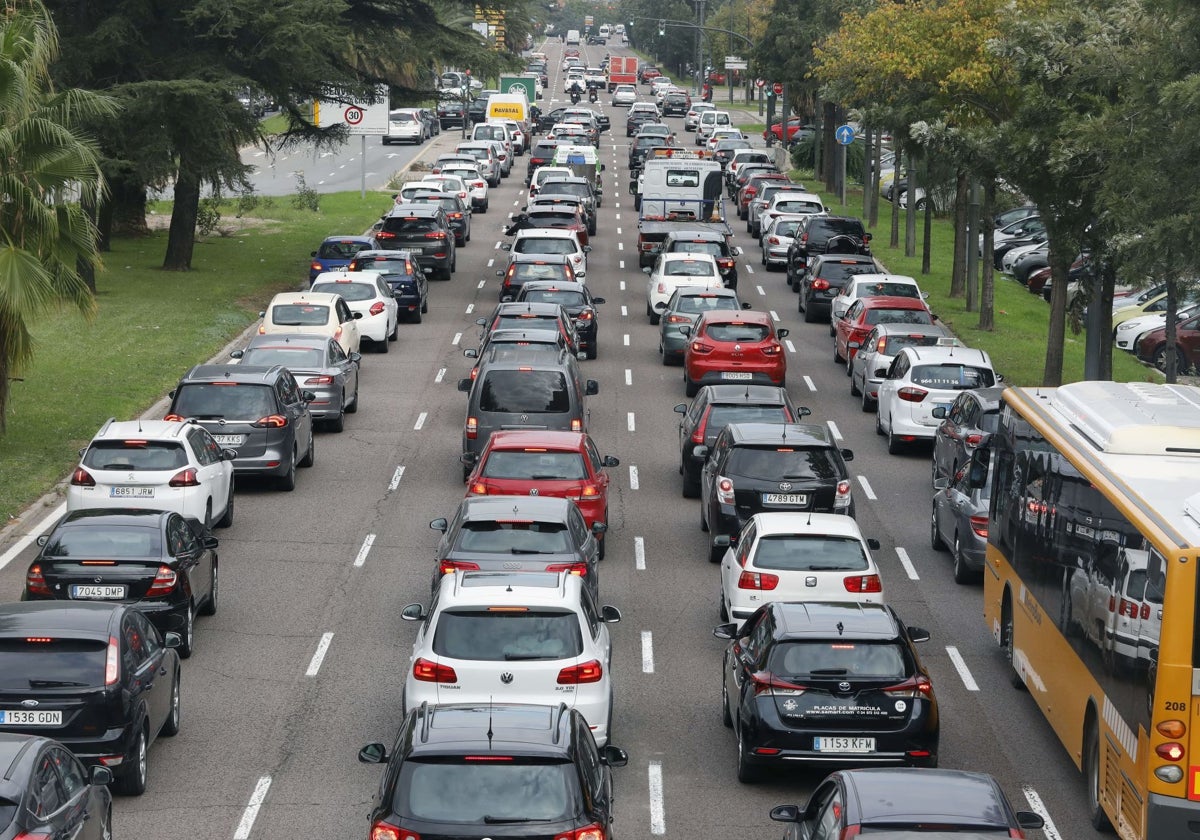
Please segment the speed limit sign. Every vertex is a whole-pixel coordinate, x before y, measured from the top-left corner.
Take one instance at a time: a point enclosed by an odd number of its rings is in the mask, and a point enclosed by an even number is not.
[[[344,119],[345,123],[352,126],[356,126],[363,122],[364,116],[363,110],[357,106],[348,106],[344,112]]]

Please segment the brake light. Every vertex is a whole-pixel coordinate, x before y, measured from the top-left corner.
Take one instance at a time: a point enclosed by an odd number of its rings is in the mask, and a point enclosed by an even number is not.
[[[919,696],[932,696],[932,685],[929,679],[923,675],[919,675],[900,683],[880,690],[885,694],[892,697],[902,697],[915,698]]]
[[[716,485],[717,499],[720,504],[730,505],[734,505],[734,488],[731,480],[723,476],[718,476]]]
[[[168,482],[170,487],[195,487],[200,485],[196,471],[189,468],[176,473]]]
[[[424,238],[428,239],[437,240],[445,240],[446,236],[445,232],[440,231],[438,232],[425,233]]]
[[[478,421],[476,417],[467,417],[466,426],[465,430],[466,438],[472,440],[477,439]],[[473,373],[475,372],[473,368]]]
[[[755,696],[773,696],[777,695],[788,696],[797,696],[803,694],[806,690],[805,686],[797,685],[778,679],[771,672],[761,671],[750,674],[750,680],[754,690]]]
[[[686,316],[674,315],[674,314],[667,317],[667,323],[672,324],[683,324],[690,323],[691,319]]]
[[[830,283],[826,280],[818,278],[812,282],[811,287],[814,291],[824,291],[830,288]]]
[[[70,484],[74,486],[82,486],[95,487],[95,480],[84,468],[78,467],[72,474]]]
[[[44,595],[48,596],[52,594],[45,580],[40,564],[35,563],[29,567],[26,580],[26,586],[28,593],[36,595]]]
[[[571,563],[548,564],[544,570],[549,573],[567,573],[574,576],[582,577],[586,577],[587,573],[587,567],[585,563],[579,562]]]
[[[337,340],[341,338],[343,333],[343,329],[340,325],[336,328],[333,338]]]
[[[39,831],[35,832],[26,832],[22,831],[22,832],[14,836],[14,840],[49,840],[52,836],[51,834]]]
[[[970,525],[975,534],[981,538],[987,539],[988,529],[988,517],[985,515],[974,515],[970,517]],[[1145,614],[1143,618],[1147,617]]]
[[[321,272],[323,268],[322,264],[314,261],[310,266],[311,270]]]
[[[110,636],[106,651],[105,674],[105,686],[115,685],[118,681],[120,656],[119,642],[115,636]]]
[[[305,385],[329,385],[333,383],[333,377],[322,375],[321,376],[309,377],[304,382]]]
[[[1155,749],[1157,755],[1162,758],[1173,762],[1177,762],[1181,760],[1185,753],[1182,743],[1170,742],[1158,745]]]
[[[578,320],[589,321],[593,319],[594,315],[594,311],[590,309],[585,309],[576,316]]]
[[[698,341],[693,341],[690,346],[692,351],[699,354],[706,354],[710,353],[715,349],[714,346]]]
[[[739,575],[738,588],[746,590],[767,591],[774,590],[777,586],[779,581],[779,577],[772,574],[744,571]]]
[[[782,347],[778,344],[771,344],[773,345],[768,345],[761,348],[762,353],[767,356],[774,356],[779,355],[782,351]]]
[[[458,683],[457,676],[452,667],[422,658],[418,658],[413,664],[413,675],[416,680],[425,682],[446,683]]]
[[[880,577],[874,573],[869,575],[849,576],[844,579],[844,586],[847,592],[856,593],[877,593],[882,591],[882,586]]]
[[[1137,617],[1138,609],[1138,603],[1125,598],[1121,598],[1118,613],[1120,616],[1132,619]]]
[[[965,443],[970,446],[978,446],[981,442],[983,438],[982,434],[974,433],[966,436]]]
[[[478,482],[470,486],[468,491],[468,495],[486,495],[488,492],[488,486],[482,482]]]
[[[394,232],[383,230],[375,232],[374,237],[378,240],[386,240],[395,239],[396,235]]]
[[[553,840],[605,840],[606,835],[602,827],[596,824],[592,824],[585,827],[566,832],[555,836]]]
[[[370,314],[375,316],[379,315],[383,313],[385,309],[385,304],[381,301],[377,301],[370,307],[369,312]]]
[[[923,389],[912,387],[905,387],[898,390],[897,394],[901,400],[916,403],[922,402],[929,393]]]
[[[282,415],[274,414],[260,418],[251,425],[256,428],[285,428],[288,424],[288,419]]]
[[[439,566],[439,574],[445,575],[454,573],[456,571],[477,571],[481,569],[477,563],[466,561],[442,560]]]
[[[579,419],[572,419],[571,424],[571,431],[578,432],[582,431],[582,421]]]
[[[178,579],[176,572],[166,565],[160,565],[153,581],[145,593],[145,597],[156,597],[165,595],[170,593],[175,586]]]
[[[1150,606],[1146,603],[1142,603],[1140,609],[1140,619],[1145,620],[1150,617]]]
[[[799,241],[802,243],[806,243],[809,237],[808,233],[806,232],[800,236]]]
[[[561,669],[556,682],[561,685],[573,685],[600,682],[603,675],[603,668],[599,660],[592,660],[587,662]]]
[[[882,336],[878,338],[876,346],[877,354],[884,355],[886,350],[888,340],[886,336]]]
[[[768,244],[775,245],[780,244],[779,238],[773,235],[768,238]]]

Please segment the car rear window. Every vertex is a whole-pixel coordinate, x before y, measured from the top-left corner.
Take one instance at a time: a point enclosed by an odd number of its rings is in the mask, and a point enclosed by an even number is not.
[[[784,405],[759,406],[755,405],[713,405],[709,411],[706,429],[711,434],[717,434],[727,425],[734,423],[786,423],[794,421]]]
[[[768,481],[786,481],[808,480],[831,481],[841,477],[842,469],[833,459],[831,450],[826,448],[805,448],[780,446],[776,447],[738,447],[730,454],[725,469],[726,473]]]
[[[566,307],[584,306],[588,303],[582,292],[571,290],[548,290],[538,289],[528,291],[521,299],[526,301],[554,303]]]
[[[774,207],[775,212],[815,214],[822,212],[823,208],[821,204],[815,202],[800,200],[778,201]]]
[[[568,762],[532,759],[521,756],[510,756],[511,760],[495,760],[498,756],[488,755],[492,760],[477,760],[456,756],[423,760],[410,758],[403,761],[392,807],[401,819],[457,824],[540,823],[558,822],[573,817],[580,808],[575,767]],[[485,830],[491,832],[495,826],[491,825]]]
[[[58,638],[47,642],[28,641],[24,638],[1,638],[0,643],[0,689],[27,691],[32,688],[71,686],[103,686],[107,647],[106,641],[86,639]]]
[[[319,283],[314,285],[311,290],[316,293],[323,293],[340,294],[346,301],[361,301],[373,299],[377,296],[378,290],[373,284],[348,282],[349,283]]]
[[[931,314],[926,309],[867,309],[865,324],[872,325],[897,323],[912,324],[932,324]]]
[[[848,676],[868,678],[904,680],[908,675],[908,659],[901,647],[894,643],[839,641],[808,641],[786,642],[774,646],[769,656],[768,669],[776,675],[797,678],[816,676]]]
[[[463,523],[454,547],[456,551],[477,553],[511,555],[534,554],[559,554],[573,551],[566,524],[558,522],[544,522],[524,520],[482,520]]]
[[[803,224],[802,220],[790,219],[792,220],[781,220],[776,222],[771,229],[771,234],[777,236],[795,237],[798,230]]]
[[[92,523],[85,527],[65,527],[57,530],[43,549],[44,555],[62,558],[70,557],[89,558],[133,558],[160,557],[162,552],[160,533],[157,527],[124,526]]]
[[[401,258],[378,256],[369,256],[356,259],[353,269],[357,271],[370,270],[383,270],[406,274],[411,273],[411,266],[408,260]]]
[[[558,371],[536,370],[494,370],[487,373],[483,383],[479,406],[481,411],[518,414],[525,413],[564,413],[570,411],[570,402],[565,375]]]
[[[877,269],[873,263],[861,263],[853,261],[839,261],[823,261],[816,268],[815,275],[823,279],[836,282],[844,281],[850,277],[861,274],[877,273]]]
[[[512,249],[518,253],[555,254],[569,255],[575,253],[577,249],[574,240],[566,238],[546,238],[531,236],[519,238]]]
[[[490,453],[485,463],[482,476],[490,478],[533,480],[581,480],[588,477],[582,455],[577,452],[526,449],[522,451],[497,450]]]
[[[421,234],[436,231],[440,229],[436,219],[429,217],[390,217],[384,220],[384,230],[399,236]]]
[[[857,291],[859,297],[877,297],[884,296],[914,298],[920,298],[920,291],[915,284],[891,281],[869,282],[860,281]]]
[[[349,259],[353,257],[360,251],[372,247],[367,243],[348,241],[326,241],[320,246],[317,259]]]
[[[665,261],[662,273],[666,276],[704,276],[711,277],[715,275],[713,263],[707,261],[683,259]]]
[[[679,298],[674,311],[683,314],[701,314],[711,311],[738,311],[738,306],[734,298],[723,295],[688,295]]]
[[[708,241],[680,240],[675,240],[672,244],[669,253],[697,253],[710,255],[716,257],[723,256],[723,251],[720,243]]]
[[[499,317],[493,326],[493,330],[520,330],[535,329],[559,332],[559,322],[557,317],[550,315],[527,314],[525,315],[511,315]]]
[[[282,365],[290,369],[311,369],[323,367],[324,359],[324,352],[318,348],[285,346],[252,348],[243,352],[242,363],[247,365],[266,366]]]
[[[994,374],[989,369],[957,364],[937,364],[935,365],[917,365],[912,368],[911,381],[915,384],[931,388],[961,390],[994,386]]]
[[[861,237],[865,231],[860,221],[853,219],[846,219],[828,218],[823,220],[818,228],[814,228],[814,232],[818,229],[826,233],[830,236],[843,235],[848,235],[857,237]]]
[[[549,179],[541,183],[540,189],[543,194],[557,194],[570,195],[587,198],[590,194],[590,189],[587,183],[569,182]]]
[[[576,214],[567,212],[553,211],[536,211],[527,214],[530,223],[537,225],[567,225],[575,223],[577,219]]]
[[[801,571],[861,571],[869,568],[869,562],[858,539],[823,535],[774,535],[761,538],[754,549],[753,562],[756,567],[766,569]]]
[[[160,471],[181,469],[187,465],[188,459],[182,443],[177,441],[117,440],[93,441],[86,452],[82,462],[83,466],[99,470],[144,471]]]
[[[272,389],[266,385],[235,383],[186,383],[178,388],[172,408],[174,414],[187,418],[241,420],[252,421],[276,413],[276,406]]]
[[[390,118],[392,122],[402,123],[415,122],[416,118],[414,115],[406,113],[401,113],[399,114],[392,114]]]
[[[439,613],[433,640],[433,651],[440,656],[466,660],[489,661],[520,661],[570,658],[582,654],[582,635],[578,615],[567,610],[525,609],[507,606],[503,610],[473,609],[453,609]]]
[[[715,323],[707,325],[705,336],[715,341],[730,342],[756,342],[764,340],[770,335],[770,328],[762,324]]]
[[[307,304],[279,304],[271,308],[271,323],[280,326],[324,326],[328,324],[330,319],[330,307],[325,305]]]

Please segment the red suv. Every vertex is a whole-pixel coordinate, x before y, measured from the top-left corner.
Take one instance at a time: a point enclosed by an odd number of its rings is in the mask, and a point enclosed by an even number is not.
[[[779,340],[789,334],[787,329],[776,329],[770,315],[764,312],[715,310],[702,314],[693,327],[686,327],[690,341],[684,353],[684,377],[687,396],[695,396],[702,385],[724,383],[742,383],[784,386],[786,377],[786,358]]]
[[[933,318],[923,299],[882,296],[878,297],[861,298],[851,305],[843,317],[835,321],[835,340],[834,361],[849,363],[875,325],[889,323],[912,324],[933,324]]]

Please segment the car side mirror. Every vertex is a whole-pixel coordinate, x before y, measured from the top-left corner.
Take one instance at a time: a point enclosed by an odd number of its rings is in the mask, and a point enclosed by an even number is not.
[[[230,353],[231,358],[236,359],[242,359],[244,355],[244,350],[235,350]]]
[[[301,392],[302,399],[306,402],[311,402],[316,399],[316,395],[314,392],[307,390]]]
[[[606,171],[606,165],[604,164],[600,164],[600,168],[599,166],[600,171]]]
[[[214,550],[218,548],[219,544],[218,538],[210,534],[203,537],[202,542],[204,548],[208,550]]]
[[[401,614],[402,619],[406,621],[419,621],[424,619],[427,614],[423,606],[419,603],[413,603],[407,605],[402,609]]]
[[[479,456],[478,453],[472,452],[465,452],[460,457],[460,462],[465,466],[473,467],[478,461]]]
[[[113,781],[114,777],[112,771],[106,767],[97,765],[90,768],[88,779],[90,785],[108,785]]]
[[[674,406],[673,412],[679,414],[684,415],[687,413],[688,407],[686,403],[681,403]]]
[[[774,807],[769,813],[770,820],[781,822],[790,822],[797,823],[801,821],[803,814],[798,805],[782,805]]]
[[[511,251],[512,245],[511,243],[505,242],[500,245],[501,250]]]
[[[694,448],[692,457],[695,460],[701,461],[706,459],[709,453],[709,447],[704,445]]]
[[[164,634],[164,647],[172,649],[180,647],[182,643],[182,638],[180,634],[176,632],[168,632]]]
[[[590,301],[594,305],[602,305],[606,303],[606,299],[602,297],[595,297]]]
[[[617,623],[621,621],[622,615],[618,608],[610,605],[603,605],[601,608],[601,620],[605,623]]]
[[[601,755],[602,760],[607,766],[614,767],[624,767],[628,762],[628,754],[622,749],[612,745],[606,745]]]
[[[43,534],[37,538],[36,542],[39,547],[44,547],[48,543],[49,539],[49,534]]]
[[[586,381],[585,390],[585,395],[592,396],[599,393],[599,383],[595,380],[590,379]]]
[[[312,251],[311,253],[310,251],[310,255],[312,258],[316,258],[317,256],[318,251]]]
[[[678,332],[685,336],[690,336],[692,332],[692,325],[684,325],[676,328]]]
[[[385,745],[377,742],[363,746],[358,753],[358,760],[363,763],[376,764],[380,764],[385,763],[388,757]]]
[[[259,318],[264,318],[265,316],[265,309],[264,311],[260,311],[258,315]]]
[[[713,630],[713,636],[719,639],[731,640],[737,638],[737,625],[733,622],[716,626]]]
[[[924,628],[916,626],[908,626],[907,631],[911,641],[915,643],[920,643],[929,641],[931,637],[929,631]]]
[[[840,450],[843,460],[848,461],[852,461],[854,458],[854,454],[852,449],[844,448]]]
[[[732,257],[739,257],[744,253],[743,249],[739,246],[734,246],[730,252]]]
[[[947,410],[945,406],[938,406],[931,411],[932,416],[937,419],[945,419],[947,416]]]
[[[602,463],[605,468],[614,468],[620,466],[620,459],[614,456],[604,456]]]
[[[652,273],[652,268],[648,266],[642,268],[642,273],[646,274],[648,275]]]
[[[457,387],[457,391],[465,393],[469,393],[471,388],[472,382],[471,378],[462,378],[458,380]]]
[[[797,408],[797,413],[799,418],[810,416],[812,413],[811,409],[806,406],[801,406]]]
[[[751,303],[747,301],[740,304],[742,310],[750,310],[752,307]]]
[[[481,317],[475,321],[476,325],[486,327],[487,323],[486,319]]]
[[[1025,811],[1017,811],[1015,815],[1019,826],[1023,829],[1041,829],[1045,826],[1045,821],[1043,817],[1035,812]]]
[[[602,534],[607,531],[607,524],[602,522],[594,522],[591,527],[591,530],[594,535],[598,535]]]
[[[712,538],[712,546],[718,548],[729,548],[733,543],[733,539],[731,535],[719,535]]]
[[[776,330],[776,334],[778,338],[786,338],[790,334],[790,330],[787,328],[781,328]]]
[[[503,276],[504,272],[503,270],[496,270],[494,275],[499,276],[497,277]]]
[[[477,348],[467,348],[463,350],[463,355],[468,358],[478,358],[479,353]]]
[[[946,489],[950,484],[950,479],[943,477],[933,480],[933,488],[938,491]]]
[[[361,312],[354,312],[353,315],[353,320],[359,320],[363,318],[363,313]]]
[[[448,521],[444,518],[437,518],[429,522],[429,527],[434,530],[444,533],[448,530]]]

